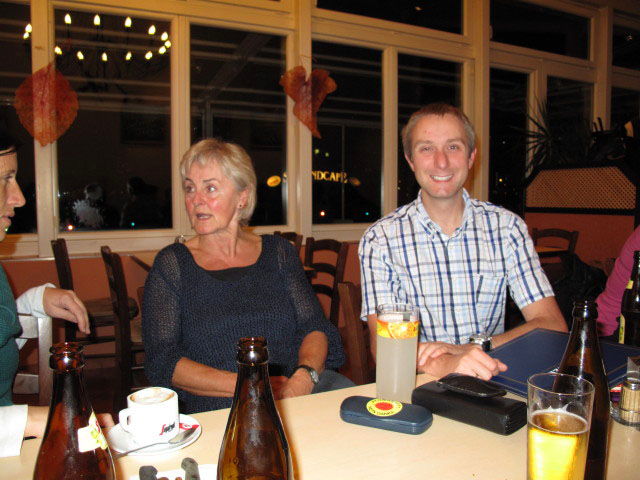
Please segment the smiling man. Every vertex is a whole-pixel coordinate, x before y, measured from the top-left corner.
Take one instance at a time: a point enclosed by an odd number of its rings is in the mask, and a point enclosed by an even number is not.
[[[369,322],[372,349],[375,357],[377,316],[376,306],[383,303],[398,302],[418,306],[420,313],[421,327],[417,370],[441,377],[453,371],[488,379],[508,367],[484,352],[537,327],[566,331],[566,324],[556,303],[552,289],[542,269],[524,220],[506,209],[471,198],[463,187],[476,158],[475,131],[465,114],[451,104],[429,104],[413,114],[402,132],[405,157],[420,187],[417,199],[376,222],[364,233],[359,249],[363,298],[362,317]],[[526,320],[524,324],[504,333],[504,322],[507,286]]]

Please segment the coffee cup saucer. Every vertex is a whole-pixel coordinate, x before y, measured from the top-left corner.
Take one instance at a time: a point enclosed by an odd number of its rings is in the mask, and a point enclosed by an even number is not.
[[[188,430],[192,428],[197,428],[196,433],[187,438],[184,442],[176,444],[163,444],[151,446],[142,450],[130,453],[131,456],[145,456],[161,454],[181,449],[195,442],[200,436],[202,432],[202,428],[198,421],[191,416],[180,414],[179,426],[180,430]],[[117,452],[125,452],[142,446],[134,441],[131,434],[123,430],[119,423],[106,432],[106,438],[110,448]]]

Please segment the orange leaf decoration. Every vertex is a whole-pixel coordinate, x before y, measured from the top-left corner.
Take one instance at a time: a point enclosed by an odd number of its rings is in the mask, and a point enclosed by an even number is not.
[[[25,79],[23,83],[17,88],[14,103],[14,107],[22,124],[28,132],[44,146],[57,140],[71,125],[76,118],[78,107],[77,95],[71,88],[69,83],[65,77],[55,69],[55,64],[52,62]]]
[[[303,124],[307,126],[315,137],[321,138],[317,125],[316,115],[327,94],[331,93],[336,90],[337,86],[334,80],[330,77],[330,73],[326,70],[320,69],[313,70],[308,80],[304,66],[297,66],[286,72],[281,78],[279,83],[283,87],[285,92],[289,96],[296,102],[293,111]]]

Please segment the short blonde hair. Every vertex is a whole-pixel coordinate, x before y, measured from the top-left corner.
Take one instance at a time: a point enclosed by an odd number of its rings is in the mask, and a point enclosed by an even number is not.
[[[212,138],[208,138],[200,141],[191,146],[183,156],[180,166],[180,173],[183,181],[194,163],[204,166],[210,163],[217,162],[221,169],[223,174],[232,180],[238,193],[246,190],[248,194],[246,204],[239,210],[240,221],[242,225],[247,225],[254,211],[257,200],[257,180],[252,161],[245,149],[236,144]]]
[[[458,108],[452,105],[445,103],[433,103],[424,107],[413,113],[401,133],[403,148],[406,156],[411,160],[412,154],[412,135],[415,127],[419,120],[427,116],[432,115],[443,117],[447,114],[452,115],[460,120],[466,133],[467,141],[466,143],[469,157],[475,148],[476,138],[475,129],[466,115]]]

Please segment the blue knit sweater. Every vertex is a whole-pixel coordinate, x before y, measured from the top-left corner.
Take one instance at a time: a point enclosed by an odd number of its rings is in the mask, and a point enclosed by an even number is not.
[[[264,336],[268,342],[270,374],[290,376],[298,363],[298,351],[303,338],[313,331],[324,331],[329,341],[329,352],[325,368],[337,369],[344,361],[344,353],[338,331],[324,316],[322,309],[308,281],[296,252],[288,241],[278,236],[266,235],[262,237],[262,251],[256,263],[249,266],[208,272],[197,265],[187,247],[181,244],[172,244],[159,252],[145,283],[142,320],[146,375],[153,385],[173,388],[171,381],[177,361],[182,357],[223,370],[237,372],[236,350],[238,338],[249,336]],[[206,397],[178,391],[186,414],[229,407],[233,399],[220,397]]]

